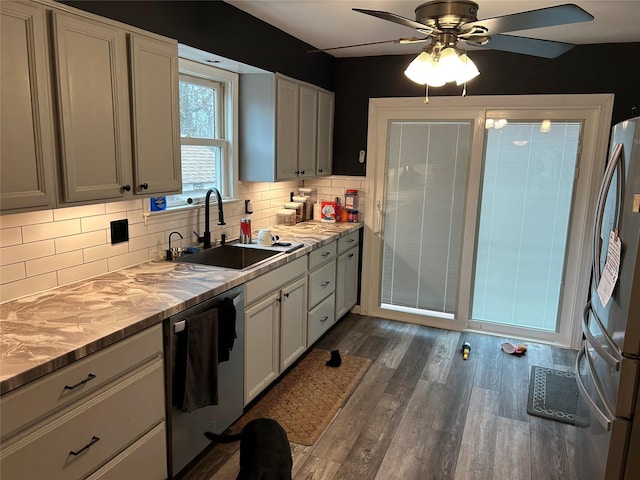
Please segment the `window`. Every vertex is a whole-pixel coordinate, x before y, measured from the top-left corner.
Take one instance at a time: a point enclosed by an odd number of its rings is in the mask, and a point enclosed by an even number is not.
[[[182,194],[167,196],[167,208],[181,207],[202,202],[207,190],[213,187],[217,188],[224,198],[232,198],[234,194],[236,160],[234,145],[234,114],[237,110],[237,99],[234,90],[237,75],[232,73],[180,58],[179,100],[180,104],[180,127],[182,174]]]

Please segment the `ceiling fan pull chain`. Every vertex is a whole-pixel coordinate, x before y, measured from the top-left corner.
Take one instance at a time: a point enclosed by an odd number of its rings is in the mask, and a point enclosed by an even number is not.
[[[466,97],[467,93],[466,91],[466,87],[467,83],[465,82],[464,81],[463,86],[462,97]]]
[[[425,84],[425,96],[424,103],[427,104],[429,103],[428,94],[428,84]]]

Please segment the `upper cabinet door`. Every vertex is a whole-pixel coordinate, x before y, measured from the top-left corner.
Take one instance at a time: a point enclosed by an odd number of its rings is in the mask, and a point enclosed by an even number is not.
[[[39,4],[2,0],[0,4],[1,22],[0,28],[1,38],[1,108],[0,131],[1,143],[0,182],[0,209],[5,213],[32,209],[53,208],[55,204],[53,169],[54,162],[53,125],[51,115],[50,92],[46,59],[45,20],[43,7]]]
[[[276,78],[276,133],[277,137],[276,146],[276,157],[277,161],[276,170],[276,176],[278,180],[293,179],[297,178],[298,174],[298,147],[299,117],[299,88],[297,83],[281,78]]]
[[[317,146],[316,175],[330,175],[332,172],[332,158],[333,136],[334,110],[334,94],[320,90],[318,92],[318,115]]]
[[[178,51],[177,42],[170,43],[130,33],[131,82],[133,134],[133,144],[135,192],[143,194],[176,193],[181,192],[181,174],[179,140],[178,68]]]
[[[298,177],[314,177],[316,174],[316,151],[317,129],[317,113],[318,109],[317,98],[318,89],[305,85],[301,84],[299,88],[299,95],[300,99],[299,108],[299,132],[298,163]]]
[[[79,202],[97,199],[122,199],[131,189],[131,151],[127,70],[126,33],[118,28],[65,13],[54,11],[52,15],[53,43],[59,115],[63,193],[65,202]]]

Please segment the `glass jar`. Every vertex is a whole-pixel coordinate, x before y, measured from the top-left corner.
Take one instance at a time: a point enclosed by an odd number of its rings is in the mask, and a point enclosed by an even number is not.
[[[345,199],[344,208],[349,211],[353,211],[358,209],[358,189],[347,189],[345,192]]]

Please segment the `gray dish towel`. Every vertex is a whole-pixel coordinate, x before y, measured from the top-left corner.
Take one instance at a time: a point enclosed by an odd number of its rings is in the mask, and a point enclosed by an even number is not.
[[[175,382],[179,383],[177,390],[180,394],[174,401],[177,407],[184,412],[189,412],[205,406],[218,404],[218,311],[214,308],[186,319],[186,328],[181,336],[182,348],[178,347],[177,355],[182,356],[182,361],[177,357]]]

